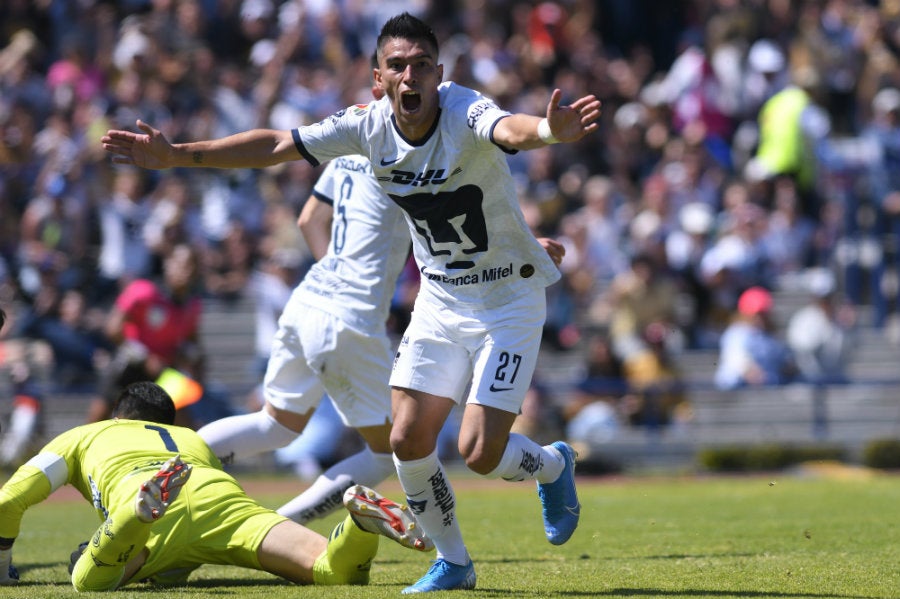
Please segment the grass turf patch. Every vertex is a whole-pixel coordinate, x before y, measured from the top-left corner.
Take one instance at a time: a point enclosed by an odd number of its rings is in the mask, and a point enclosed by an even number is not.
[[[655,478],[579,479],[583,520],[570,542],[554,548],[544,539],[537,496],[532,484],[481,483],[465,474],[451,473],[457,489],[460,522],[478,573],[478,588],[464,597],[575,598],[579,597],[702,598],[892,598],[900,596],[900,478],[895,476],[845,477],[778,475],[777,479],[763,477]],[[307,597],[379,599],[398,596],[401,589],[423,575],[433,554],[418,554],[383,539],[369,587],[298,588],[263,572],[207,565],[195,572],[187,586],[165,591],[167,595],[188,598],[264,596],[268,599]],[[23,579],[17,589],[0,589],[3,596],[56,598],[76,595],[66,573],[69,552],[93,533],[96,523],[88,505],[81,501],[48,501],[27,511],[13,557]],[[266,505],[276,507],[291,497],[286,491],[258,493],[252,480],[246,487]],[[146,597],[157,590],[137,583],[117,592],[117,597]],[[336,515],[312,525],[325,535],[338,520]],[[380,489],[393,498],[401,499],[396,481]]]

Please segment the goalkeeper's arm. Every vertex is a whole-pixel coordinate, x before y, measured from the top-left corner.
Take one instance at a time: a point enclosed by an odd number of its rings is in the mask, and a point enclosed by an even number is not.
[[[12,564],[12,546],[20,531],[20,524],[25,511],[31,506],[41,502],[49,496],[53,489],[50,479],[38,462],[39,457],[45,462],[49,460],[65,463],[63,459],[52,454],[40,454],[20,467],[0,490],[0,584],[15,584],[18,580],[18,574]]]

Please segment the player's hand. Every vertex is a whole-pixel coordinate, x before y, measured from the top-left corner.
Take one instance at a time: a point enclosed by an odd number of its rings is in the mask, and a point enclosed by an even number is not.
[[[546,116],[552,135],[561,142],[572,142],[580,139],[589,133],[596,131],[599,127],[598,121],[600,114],[600,101],[593,95],[585,96],[566,106],[559,106],[563,91],[559,89],[555,89],[548,104]]]
[[[140,120],[136,120],[137,127],[144,133],[137,133],[121,130],[110,130],[101,139],[102,148],[113,155],[112,161],[117,164],[132,165],[149,169],[162,169],[170,166],[168,160],[172,153],[172,145],[159,130],[154,128]]]
[[[550,238],[543,237],[537,239],[542,246],[556,265],[558,267],[559,267],[565,254],[565,247],[559,242]]]

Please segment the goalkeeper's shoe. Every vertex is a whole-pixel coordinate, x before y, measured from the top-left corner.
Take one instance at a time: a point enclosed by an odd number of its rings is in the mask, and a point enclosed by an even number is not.
[[[432,542],[421,529],[407,506],[396,503],[382,496],[372,489],[361,485],[354,485],[347,489],[342,500],[355,522],[362,530],[387,537],[408,548],[423,551],[431,551],[434,547]]]
[[[151,523],[163,516],[167,508],[179,493],[182,487],[190,477],[192,466],[182,461],[179,455],[168,460],[152,478],[141,484],[135,502],[135,513],[141,521]]]
[[[416,583],[404,589],[400,594],[411,594],[450,590],[470,590],[476,587],[476,574],[471,560],[465,565],[458,565],[441,558],[433,562],[427,573]]]
[[[574,532],[578,525],[580,514],[580,504],[577,497],[574,475],[574,465],[576,454],[572,447],[561,441],[556,441],[550,445],[561,453],[565,463],[561,474],[555,482],[536,485],[543,508],[542,512],[546,537],[552,545],[560,545],[566,542]]]
[[[77,549],[70,554],[70,561],[68,567],[68,572],[70,575],[73,573],[75,565],[89,544],[89,541],[85,541],[80,543]]]
[[[0,586],[15,585],[19,583],[19,574],[17,568],[11,563],[9,563],[7,571],[7,577],[0,577]]]

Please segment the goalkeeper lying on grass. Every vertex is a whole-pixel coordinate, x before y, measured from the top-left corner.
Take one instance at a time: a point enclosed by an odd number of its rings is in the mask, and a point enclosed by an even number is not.
[[[366,584],[381,534],[418,551],[434,548],[424,536],[407,509],[358,484],[347,491],[343,500],[350,514],[332,532],[329,539],[266,508],[249,497],[232,477],[221,470],[220,461],[193,430],[172,425],[175,409],[169,394],[152,382],[138,382],[127,387],[117,399],[113,419],[76,427],[56,437],[14,474],[0,490],[0,584],[15,584],[17,574],[11,566],[13,546],[25,509],[46,499],[53,490],[70,483],[95,507],[102,522],[90,541],[73,555],[72,582],[77,591],[113,590],[133,581],[147,580],[161,584],[184,583],[191,571],[204,564],[233,565],[266,571],[299,584]]]

